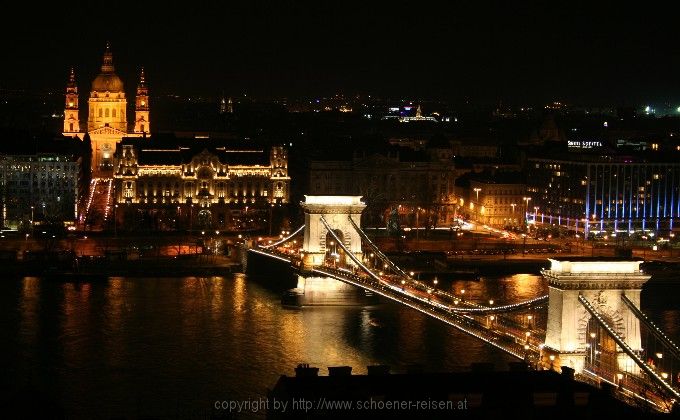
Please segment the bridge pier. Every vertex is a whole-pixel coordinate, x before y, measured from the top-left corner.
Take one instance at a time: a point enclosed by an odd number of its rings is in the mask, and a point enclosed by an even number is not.
[[[329,277],[313,276],[305,276],[301,274],[298,277],[298,282],[297,287],[288,293],[284,299],[285,304],[296,306],[324,306],[343,305],[348,306],[369,304],[373,302],[364,290],[360,289],[348,284]]]
[[[637,352],[641,350],[640,322],[620,298],[623,293],[639,308],[641,288],[650,277],[640,271],[639,266],[642,261],[629,261],[618,259],[581,259],[558,258],[550,259],[551,267],[541,272],[548,282],[549,288],[548,319],[545,344],[541,351],[540,367],[560,371],[561,366],[567,366],[580,373],[592,366],[606,366],[601,369],[620,370],[630,372],[636,368],[634,362],[613,341],[610,336],[596,321],[579,301],[580,295],[588,300],[619,336],[623,337],[627,345]]]
[[[361,261],[363,255],[360,235],[349,221],[350,216],[356,225],[360,226],[361,214],[366,205],[361,201],[361,196],[306,196],[301,205],[305,214],[305,224],[303,244],[301,252],[302,265],[297,288],[290,291],[286,297],[288,303],[302,306],[313,305],[362,305],[367,303],[366,293],[360,289],[332,278],[322,277],[311,274],[312,269],[330,263],[339,267],[355,267],[354,261],[345,254],[345,249]],[[322,218],[332,227],[334,233],[330,233]]]

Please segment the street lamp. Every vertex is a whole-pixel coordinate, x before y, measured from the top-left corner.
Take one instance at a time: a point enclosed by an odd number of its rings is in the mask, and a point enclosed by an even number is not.
[[[534,216],[534,222],[536,222],[537,212],[539,207],[538,206],[534,206],[534,211],[535,209]]]
[[[525,222],[528,217],[528,209],[529,201],[531,201],[531,197],[524,196],[523,198],[522,198],[525,203]]]
[[[418,242],[419,234],[419,219],[420,207],[417,207],[416,216],[416,242]]]
[[[193,202],[190,206],[190,220],[189,231],[192,231],[193,226],[193,209],[194,205]]]
[[[479,191],[481,191],[481,188],[473,188],[474,192],[475,190],[476,196],[476,200],[478,203],[479,199]]]
[[[593,341],[590,345],[591,353],[591,364],[594,364],[595,362],[594,358],[595,352],[596,342],[595,344],[596,333],[592,332],[591,331],[590,336]]]

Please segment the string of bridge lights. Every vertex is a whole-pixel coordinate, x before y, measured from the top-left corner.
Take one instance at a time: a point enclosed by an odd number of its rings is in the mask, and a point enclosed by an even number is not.
[[[110,203],[111,199],[112,183],[112,179],[108,179],[108,187],[106,204],[105,208],[104,221],[106,221],[110,212],[110,207],[111,209]]]
[[[514,356],[520,359],[524,359],[524,355],[515,351],[511,348],[502,346],[501,344],[493,340],[491,340],[476,332],[465,328],[453,320],[454,319],[461,323],[467,320],[458,319],[459,315],[450,312],[440,313],[431,312],[433,308],[424,309],[412,303],[407,300],[399,299],[392,295],[383,291],[382,289],[367,283],[360,283],[350,278],[341,277],[331,271],[314,267],[313,272],[335,278],[339,280],[348,282],[358,287],[368,288],[373,292],[389,299],[397,301],[424,314],[439,320],[481,340]],[[404,294],[404,296],[418,300],[423,300],[413,295]],[[372,276],[374,274],[364,267]]]
[[[98,178],[95,178],[91,180],[91,185],[90,192],[87,203],[85,213],[85,219],[89,214],[90,208],[92,203],[98,180]],[[83,217],[81,214],[81,222]]]
[[[548,301],[548,295],[544,295],[529,300],[512,304],[505,305],[494,307],[466,308],[453,308],[453,310],[457,312],[476,313],[476,314],[483,313],[493,313],[510,312],[518,310],[524,309],[524,307],[533,307],[531,306],[542,304]]]
[[[304,230],[305,226],[306,225],[301,225],[298,229],[288,236],[276,242],[267,245],[263,245],[262,248],[269,249],[267,248],[272,248],[282,244],[290,240],[299,233]]]
[[[486,337],[482,334],[465,328],[460,322],[474,326],[477,321],[473,318],[464,314],[486,314],[512,311],[543,304],[549,299],[547,295],[537,297],[523,302],[493,307],[488,307],[470,302],[465,302],[448,293],[434,290],[435,294],[452,297],[456,305],[461,302],[473,307],[465,308],[456,308],[408,293],[405,289],[383,281],[382,273],[376,274],[349,251],[322,215],[321,220],[328,231],[351,260],[366,273],[374,282],[366,281],[351,271],[339,267],[333,270],[329,267],[314,267],[313,271],[360,287],[364,287],[379,295],[399,302],[422,313],[442,321],[458,329],[521,359],[527,357],[528,346],[524,345],[524,354]],[[640,358],[603,319],[592,305],[583,296],[579,296],[579,301],[611,335],[620,347],[647,373],[655,379],[666,390],[679,399],[680,394],[659,375],[651,369]],[[356,224],[350,217],[351,223],[363,239],[371,246],[378,256],[382,260],[396,271],[400,272],[402,277],[432,293],[433,289],[427,285],[410,277],[384,255]],[[272,248],[288,241],[305,228],[302,226],[289,236],[262,248]],[[639,314],[677,351],[677,346],[657,327],[641,313]],[[253,250],[258,253],[271,256],[284,261],[291,260],[273,254],[271,249],[264,252]],[[628,298],[621,296],[624,300]]]
[[[672,352],[674,352],[676,356],[680,355],[680,350],[676,344],[660,329],[643,313],[642,313],[626,295],[622,294],[621,297],[624,302],[638,318],[645,323],[650,327],[659,335],[664,338],[662,339],[668,347],[671,347]]]
[[[356,224],[352,218],[348,216],[350,223],[360,236],[365,240],[378,256],[382,261],[388,264],[401,275],[404,277],[408,277],[405,272],[380,251],[380,250]]]
[[[436,302],[431,301],[408,293],[404,290],[395,286],[388,284],[384,286],[381,282],[381,277],[375,273],[361,262],[354,254],[347,249],[339,238],[331,228],[322,215],[321,221],[346,254],[378,284],[376,285],[366,282],[360,282],[355,280],[353,276],[339,275],[327,269],[316,267],[312,268],[314,272],[332,277],[349,283],[359,287],[363,287],[367,288],[373,292],[392,300],[396,300],[420,312],[440,320],[459,329],[520,359],[524,359],[524,356],[510,348],[505,347],[500,344],[464,327],[446,317],[452,317],[461,322],[473,322],[474,320],[464,315],[459,315],[453,312],[449,306]],[[264,255],[268,255],[283,261],[290,261],[290,260],[271,253],[271,250],[263,251],[251,249],[251,251]],[[397,298],[395,295],[410,299],[428,307],[427,310],[412,303],[407,300]],[[444,314],[432,313],[434,309],[445,310]],[[395,294],[393,295],[389,294],[384,291],[384,287],[390,290]],[[466,319],[460,319],[461,316]]]
[[[593,317],[595,317],[599,324],[604,327],[614,340],[634,362],[650,376],[654,378],[662,388],[671,393],[675,398],[680,399],[680,393],[669,384],[643,361],[635,352],[609,325],[601,316],[597,310],[592,305],[583,295],[579,295],[578,300]]]

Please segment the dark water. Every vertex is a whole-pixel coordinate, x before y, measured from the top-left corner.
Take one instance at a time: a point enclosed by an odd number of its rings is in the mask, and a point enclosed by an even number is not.
[[[71,418],[181,418],[202,417],[210,414],[215,401],[262,398],[281,374],[292,375],[295,366],[302,362],[319,367],[324,375],[328,366],[351,365],[356,373],[365,373],[367,364],[389,364],[395,372],[417,363],[430,371],[462,370],[474,362],[491,362],[504,369],[510,357],[445,325],[406,308],[387,303],[368,307],[342,307],[286,309],[279,304],[279,294],[251,279],[210,278],[117,278],[102,282],[79,284],[52,282],[35,278],[5,279],[0,285],[0,323],[3,337],[1,347],[3,397],[10,400],[28,391],[42,399],[53,402]],[[520,274],[504,278],[454,282],[452,286],[472,298],[493,297],[498,303],[518,301],[547,293],[547,286],[539,276]],[[661,289],[657,300],[654,291],[643,293],[643,308],[675,339],[680,335],[680,309],[662,298],[669,293]],[[660,302],[659,306],[645,305],[645,301]]]

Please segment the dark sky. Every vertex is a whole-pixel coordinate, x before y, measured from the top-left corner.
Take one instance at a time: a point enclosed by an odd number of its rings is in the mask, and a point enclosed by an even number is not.
[[[680,42],[677,19],[672,11],[640,1],[630,7],[620,2],[595,8],[587,4],[548,2],[541,6],[522,6],[497,3],[416,1],[374,5],[363,2],[296,2],[292,1],[250,2],[185,2],[181,7],[132,4],[115,1],[82,5],[55,1],[49,10],[35,2],[26,2],[25,9],[6,16],[1,48],[0,87],[60,91],[63,87],[69,65],[75,65],[82,91],[86,91],[98,68],[106,39],[112,43],[116,68],[131,91],[133,77],[139,66],[145,65],[152,92],[218,96],[224,90],[228,95],[283,96],[322,95],[359,92],[398,97],[437,97],[456,101],[526,103],[558,99],[572,103],[593,104],[636,104],[649,101],[680,102]]]

